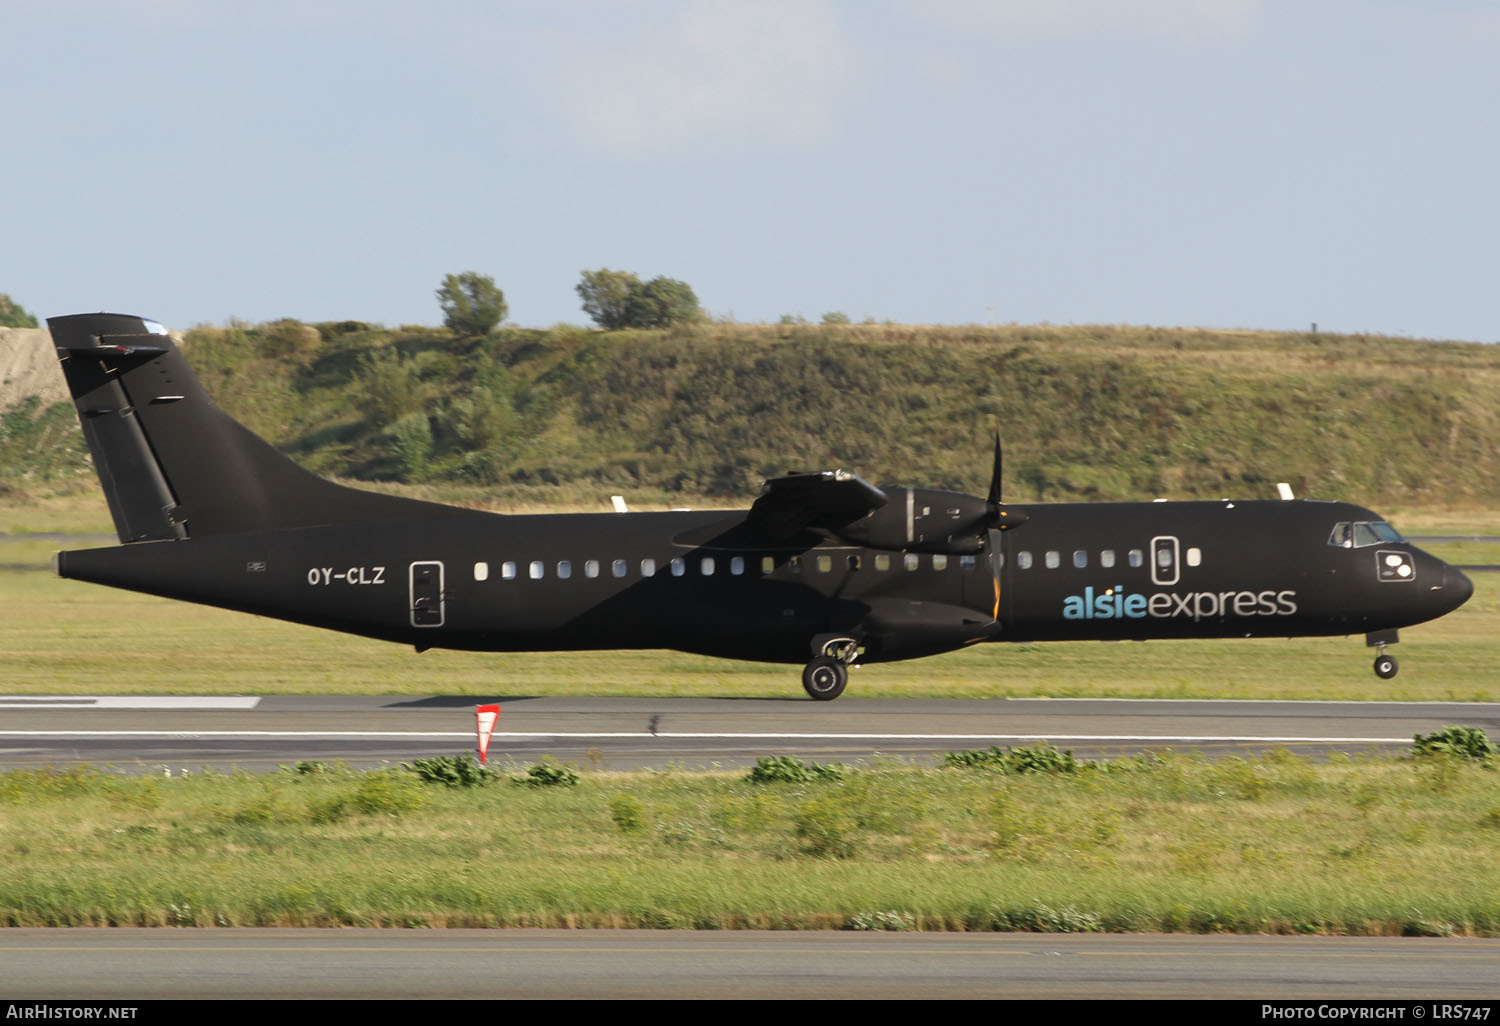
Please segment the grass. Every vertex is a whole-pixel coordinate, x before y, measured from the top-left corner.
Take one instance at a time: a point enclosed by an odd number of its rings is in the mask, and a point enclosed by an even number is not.
[[[0,773],[0,923],[6,925],[509,926],[1229,932],[1500,935],[1500,799],[1494,771],[1446,757],[1309,762],[1281,751],[1253,760],[1210,763],[1172,753],[1075,772],[1014,775],[883,762],[811,784],[752,784],[739,773],[583,774],[578,787],[457,789],[419,784],[410,774],[388,772],[126,778],[86,770]]]

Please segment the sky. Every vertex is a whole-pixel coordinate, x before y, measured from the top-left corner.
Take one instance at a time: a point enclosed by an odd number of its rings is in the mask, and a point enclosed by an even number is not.
[[[1495,279],[1500,263],[1500,4],[1485,0],[469,0],[0,0],[0,289],[40,317],[102,309],[148,316],[173,327],[282,318],[440,324],[435,291],[445,274],[473,270],[495,278],[518,325],[587,324],[574,289],[583,270],[607,267],[688,281],[712,316],[752,323],[835,312],[903,323],[1098,323],[1363,332],[1490,341],[1500,339]]]

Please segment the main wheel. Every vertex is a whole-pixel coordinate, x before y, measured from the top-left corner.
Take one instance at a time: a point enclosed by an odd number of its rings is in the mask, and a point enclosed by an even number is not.
[[[842,694],[847,683],[847,668],[841,660],[823,656],[814,659],[804,668],[802,679],[804,688],[812,699],[822,701],[830,701]]]
[[[1399,667],[1396,658],[1383,654],[1374,659],[1374,671],[1377,676],[1383,679],[1390,679],[1396,676]]]

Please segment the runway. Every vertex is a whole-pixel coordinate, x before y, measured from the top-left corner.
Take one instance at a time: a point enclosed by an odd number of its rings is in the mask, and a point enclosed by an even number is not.
[[[764,999],[1227,998],[1302,1003],[1341,998],[1486,1002],[1500,993],[1493,970],[1500,953],[1500,939],[1250,937],[1169,935],[945,934],[910,933],[476,930],[79,929],[0,932],[0,998],[132,1001],[167,998],[500,999]]]
[[[880,754],[921,760],[957,749],[1049,742],[1089,758],[1168,749],[1229,754],[1283,747],[1316,757],[1334,751],[1404,751],[1415,733],[1428,733],[1448,724],[1474,725],[1500,737],[1500,705],[1488,703],[1380,703],[1054,699],[916,700],[846,698],[829,704],[797,699],[475,697],[215,696],[0,697],[0,767],[85,762],[144,772],[205,767],[262,770],[295,761],[343,759],[355,767],[475,749],[475,704],[497,700],[503,710],[491,743],[491,759],[527,762],[546,755],[599,768],[742,766],[770,753],[824,760],[859,761]]]

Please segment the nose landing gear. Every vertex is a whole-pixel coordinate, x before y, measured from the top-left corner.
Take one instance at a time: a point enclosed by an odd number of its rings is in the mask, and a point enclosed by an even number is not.
[[[802,676],[803,687],[811,698],[821,701],[830,701],[842,694],[847,684],[849,667],[854,665],[861,651],[859,640],[845,636],[820,636],[813,640],[813,650],[819,654],[805,666]]]
[[[1374,661],[1374,671],[1377,676],[1383,679],[1390,679],[1396,676],[1400,665],[1395,658],[1385,653],[1383,644],[1381,652]]]
[[[1398,642],[1398,634],[1396,630],[1390,630],[1366,634],[1367,647],[1377,647],[1378,655],[1374,661],[1373,668],[1376,675],[1382,679],[1390,679],[1396,677],[1399,667],[1397,660],[1386,652],[1386,645]]]

